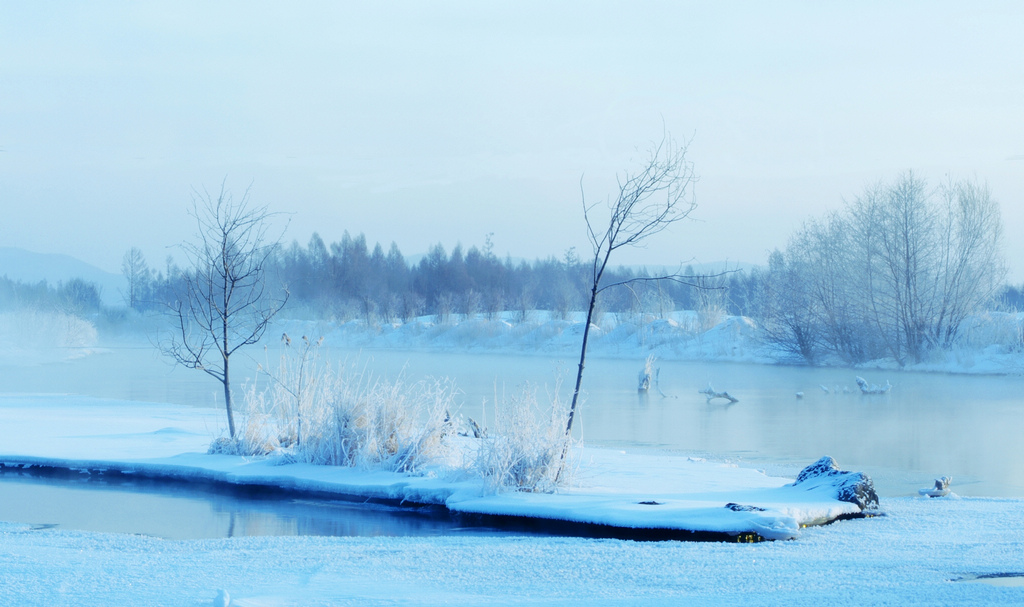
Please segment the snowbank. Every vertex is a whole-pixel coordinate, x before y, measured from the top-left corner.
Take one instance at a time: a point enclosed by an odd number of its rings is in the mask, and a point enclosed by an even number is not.
[[[477,515],[538,518],[630,529],[655,529],[737,535],[755,533],[767,539],[797,538],[802,527],[861,512],[857,505],[839,500],[828,485],[802,486],[749,469],[668,455],[642,455],[598,449],[583,449],[575,485],[556,494],[505,493],[488,495],[481,480],[466,480],[437,467],[420,476],[294,463],[282,457],[252,458],[204,454],[208,444],[219,432],[219,411],[76,397],[44,396],[0,397],[0,425],[8,434],[0,447],[0,462],[86,469],[100,469],[147,475],[206,479],[239,484],[279,486],[291,489],[395,501],[444,505],[452,511]],[[472,450],[475,439],[457,437],[463,449]],[[727,508],[729,503],[742,504],[745,508]]]
[[[89,533],[0,523],[0,604],[28,606],[213,605],[220,589],[227,593],[235,607],[314,605],[600,605],[784,605],[818,607],[822,605],[1019,605],[1024,597],[1021,574],[1024,570],[1024,509],[1020,500],[900,498],[886,501],[887,516],[805,529],[800,541],[741,544],[676,542],[632,542],[550,537],[524,537],[501,540],[476,536],[397,537],[249,537],[213,540],[167,541],[149,537]]]
[[[534,311],[525,322],[514,322],[511,315],[493,321],[478,317],[437,324],[433,316],[421,317],[407,323],[368,325],[363,321],[325,322],[290,320],[277,321],[280,331],[297,335],[326,336],[329,344],[350,348],[373,349],[385,348],[418,351],[492,352],[577,357],[585,318],[579,313],[565,320],[558,319],[543,311]],[[588,356],[642,360],[650,354],[664,360],[740,362],[771,364],[802,362],[761,340],[756,321],[744,316],[725,316],[710,329],[704,330],[695,311],[677,311],[665,318],[622,314],[604,314],[591,334]],[[967,319],[961,345],[950,351],[936,351],[923,363],[906,366],[904,370],[975,374],[1016,374],[1024,372],[1024,314],[988,313]],[[900,366],[893,360],[876,360],[857,367],[875,369],[896,369]]]
[[[493,320],[481,318],[454,320],[448,323],[436,323],[433,316],[424,316],[409,322],[368,326],[363,321],[325,322],[290,320],[277,321],[276,326],[287,334],[326,336],[328,343],[351,348],[389,348],[406,350],[455,351],[477,351],[560,356],[578,354],[585,318],[581,313],[564,320],[555,318],[545,311],[534,311],[525,322],[516,322],[509,316]],[[604,314],[591,333],[588,355],[617,358],[645,358],[649,353],[668,360],[709,360],[759,362],[776,362],[757,339],[755,322],[745,317],[726,317],[709,331],[701,331],[695,311],[679,311],[666,318],[659,319],[647,316]]]

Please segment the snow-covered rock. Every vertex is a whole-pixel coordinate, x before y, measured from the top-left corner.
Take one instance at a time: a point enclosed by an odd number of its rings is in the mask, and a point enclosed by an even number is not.
[[[835,460],[829,456],[824,456],[816,462],[805,468],[800,472],[793,486],[813,490],[824,488],[830,488],[835,491],[833,497],[840,501],[856,504],[862,510],[876,510],[879,505],[878,498],[872,480],[866,474],[859,472],[842,471]]]

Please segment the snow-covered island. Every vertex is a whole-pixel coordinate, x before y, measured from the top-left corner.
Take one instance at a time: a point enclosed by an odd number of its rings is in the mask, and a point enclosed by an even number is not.
[[[858,473],[841,473],[829,457],[804,470],[797,481],[767,476],[755,470],[665,455],[639,455],[601,449],[584,449],[573,472],[578,482],[556,493],[488,491],[479,479],[462,480],[466,473],[433,467],[414,474],[289,462],[280,455],[249,457],[207,454],[211,411],[168,405],[157,408],[136,403],[61,397],[11,397],[0,400],[0,421],[12,435],[0,453],[0,464],[6,467],[52,467],[126,473],[142,476],[215,481],[240,485],[269,485],[294,491],[413,504],[443,505],[454,513],[491,517],[525,518],[586,525],[590,535],[627,538],[753,540],[798,538],[802,528],[867,513],[878,514],[878,500],[870,479]],[[477,439],[454,437],[470,443]]]

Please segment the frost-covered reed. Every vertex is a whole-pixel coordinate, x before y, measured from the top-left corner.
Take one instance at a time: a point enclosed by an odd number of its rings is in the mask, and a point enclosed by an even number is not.
[[[458,415],[457,388],[448,378],[408,382],[403,375],[392,381],[375,375],[357,363],[333,365],[320,356],[321,342],[303,338],[297,345],[284,335],[284,352],[275,371],[261,364],[262,387],[253,382],[245,390],[236,439],[219,438],[211,446],[210,453],[256,456],[279,452],[292,461],[419,474],[429,466],[461,476],[479,476],[489,491],[551,491],[570,480],[572,464],[564,461],[572,440],[565,433],[568,405],[559,398],[557,384],[547,406],[539,405],[536,388],[527,386],[514,396],[501,398],[495,407],[495,426],[490,434],[461,431],[462,418]]]
[[[482,440],[475,468],[484,479],[486,487],[493,492],[508,491],[549,492],[569,482],[574,464],[569,456],[572,439],[565,431],[569,410],[568,403],[559,398],[559,383],[548,396],[549,405],[543,406],[538,402],[536,386],[524,385],[518,394],[502,398],[495,411],[495,428],[493,433]]]
[[[240,436],[234,445],[220,441],[210,451],[255,455],[281,450],[297,461],[326,465],[353,466],[416,473],[425,465],[446,456],[445,437],[454,433],[452,418],[457,392],[452,381],[441,379],[409,383],[402,377],[391,380],[376,376],[354,363],[333,365],[321,357],[319,341],[313,342],[305,337],[296,346],[284,335],[285,349],[277,369],[272,371],[266,366],[259,367],[269,384],[261,389],[254,383],[245,391]]]

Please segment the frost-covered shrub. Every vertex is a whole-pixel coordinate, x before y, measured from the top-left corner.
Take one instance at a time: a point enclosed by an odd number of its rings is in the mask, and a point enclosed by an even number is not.
[[[572,464],[563,460],[569,453],[572,440],[565,431],[569,409],[568,404],[558,399],[558,386],[550,397],[550,405],[545,408],[538,405],[536,388],[528,385],[523,387],[520,394],[504,400],[495,410],[495,428],[488,438],[482,439],[476,467],[491,491],[507,491],[550,492],[569,481]]]
[[[260,391],[253,387],[246,391],[241,435],[239,439],[239,454],[260,454],[284,447],[296,460],[325,465],[355,466],[405,472],[417,472],[425,465],[446,455],[445,437],[452,433],[451,413],[455,411],[456,387],[449,380],[433,380],[409,384],[402,378],[392,381],[376,377],[354,365],[335,367],[319,357],[320,342],[311,342],[303,336],[301,345],[293,349],[286,335],[286,349],[276,373],[266,372],[271,384]]]
[[[1010,350],[1017,350],[1021,348],[1024,325],[1024,315],[1016,313],[994,312],[986,312],[967,317],[961,328],[961,334],[958,345],[970,349],[980,350],[992,345],[1002,346]]]
[[[368,467],[404,472],[416,472],[429,463],[444,457],[446,450],[445,438],[453,432],[450,413],[455,407],[456,388],[449,380],[423,381],[409,385],[401,378],[395,381],[373,378],[364,373],[349,375],[342,372],[333,376],[319,393],[308,415],[303,441],[296,450],[303,460],[319,464]]]
[[[45,348],[84,348],[94,346],[97,340],[97,332],[93,323],[73,314],[26,309],[0,313],[0,343],[10,344],[22,349]]]

